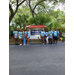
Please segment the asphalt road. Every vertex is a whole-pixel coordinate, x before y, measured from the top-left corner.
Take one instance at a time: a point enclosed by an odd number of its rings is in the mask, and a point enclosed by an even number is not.
[[[65,75],[65,43],[60,43],[57,45],[30,45],[22,46],[16,45],[18,46],[13,45],[9,45],[9,75]]]

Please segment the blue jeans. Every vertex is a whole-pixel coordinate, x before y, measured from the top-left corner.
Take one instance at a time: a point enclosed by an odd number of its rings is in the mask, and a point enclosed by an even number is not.
[[[26,44],[26,39],[23,35],[23,40],[24,38],[23,43],[24,44]]]

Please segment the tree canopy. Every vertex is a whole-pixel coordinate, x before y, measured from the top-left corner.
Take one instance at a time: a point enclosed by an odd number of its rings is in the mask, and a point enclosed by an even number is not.
[[[23,28],[28,25],[32,25],[30,24],[35,25],[33,24],[40,25],[38,24],[43,25],[44,25],[48,27],[48,28],[53,27],[61,27],[64,23],[65,25],[65,15],[64,11],[59,10],[61,9],[55,10],[57,4],[59,7],[60,2],[63,6],[65,2],[65,0],[9,0],[9,34],[10,32],[10,24],[15,26],[15,27],[19,26],[20,28],[24,27]]]

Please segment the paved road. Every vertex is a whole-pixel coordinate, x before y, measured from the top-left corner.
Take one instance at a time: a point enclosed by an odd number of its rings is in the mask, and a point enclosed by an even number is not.
[[[9,45],[9,75],[65,75],[65,44],[63,43],[61,43],[57,45],[34,45],[22,46],[16,45],[18,46],[13,45]]]

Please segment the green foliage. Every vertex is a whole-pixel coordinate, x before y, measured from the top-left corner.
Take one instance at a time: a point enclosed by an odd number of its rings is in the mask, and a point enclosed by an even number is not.
[[[30,16],[23,14],[18,14],[16,18],[14,20],[16,26],[20,26],[20,30],[21,28],[21,27],[25,26],[28,21],[28,17]]]
[[[13,35],[13,30],[10,30],[11,34],[12,37]]]
[[[62,33],[65,33],[65,27],[60,27],[56,29],[59,31],[60,36],[62,36]]]
[[[54,22],[54,27],[57,28],[57,27],[61,27],[61,24],[57,21]]]
[[[17,13],[14,17],[13,21],[11,21],[15,23],[15,24],[13,28],[16,27],[17,29],[17,25],[18,27],[19,25],[22,30],[22,27],[29,25],[43,25],[47,26],[48,29],[55,27],[53,28],[57,27],[55,28],[61,27],[61,25],[65,23],[65,13],[64,12],[59,10],[59,8],[56,12],[54,9],[50,9],[50,6],[48,4],[48,1],[50,2],[53,0],[47,0],[47,2],[42,2],[36,7],[35,12],[36,13],[38,14],[33,16],[35,17],[34,18],[30,15],[32,15],[29,6],[28,8],[26,3],[21,5],[21,8],[18,8],[18,12]],[[34,7],[40,0],[37,1],[31,0],[31,5],[33,9]],[[60,2],[63,2],[65,0],[60,0]],[[54,8],[56,7],[54,6],[53,6]],[[56,3],[55,0],[54,2]],[[26,0],[28,1],[30,0]]]
[[[19,33],[20,29],[21,28],[16,28]]]
[[[65,23],[65,13],[62,11],[58,10],[56,11],[54,10],[57,4],[58,4],[58,0],[31,0],[27,0],[19,6],[18,11],[17,9],[17,13],[16,10],[17,4],[17,0],[9,0],[9,3],[11,7],[9,10],[9,17],[14,14],[16,11],[16,14],[13,16],[12,17],[13,19],[8,20],[11,22],[12,26],[10,26],[11,36],[13,35],[13,32],[15,28],[17,28],[18,31],[21,29],[23,30],[25,26],[33,24],[32,25],[36,24],[34,25],[43,25],[47,26],[48,30],[51,28],[54,30],[53,28],[56,28],[54,27],[58,28],[59,31],[62,35],[62,32],[66,31],[64,29],[66,28],[62,28],[61,30],[61,25]],[[64,5],[65,0],[59,0],[59,3],[63,3]],[[18,0],[18,5],[19,4],[24,0]],[[49,6],[49,3],[52,3],[50,2],[54,2],[51,4],[53,6]],[[32,11],[34,15],[34,18],[32,18]],[[29,5],[29,1],[30,1],[30,7]],[[21,28],[18,28],[17,27],[19,26]],[[34,8],[35,6],[35,10]],[[12,7],[12,11],[11,9]],[[41,1],[43,2],[40,2]]]
[[[52,22],[49,22],[44,25],[47,26],[48,29],[52,28]]]
[[[40,13],[39,15],[34,17],[35,18],[30,18],[29,23],[29,24],[42,25],[46,25],[46,22],[47,24],[50,20],[50,18],[42,15]]]

